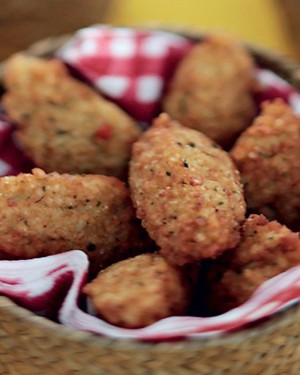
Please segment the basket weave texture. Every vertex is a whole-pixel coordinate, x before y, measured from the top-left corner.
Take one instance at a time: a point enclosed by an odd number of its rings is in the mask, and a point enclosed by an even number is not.
[[[123,375],[254,375],[300,375],[300,304],[291,307],[270,320],[255,327],[246,329],[238,333],[233,333],[217,338],[209,338],[205,340],[196,340],[159,343],[144,343],[122,340],[114,340],[84,332],[78,332],[37,316],[26,310],[17,306],[7,298],[0,296],[0,374],[26,375],[45,374]],[[277,54],[255,46],[247,46],[258,63],[274,71],[300,89],[300,67],[295,63]],[[68,35],[57,38],[51,38],[38,43],[28,49],[26,53],[38,56],[49,56],[67,40]],[[198,31],[167,27],[168,29],[197,40],[201,40],[203,34]]]

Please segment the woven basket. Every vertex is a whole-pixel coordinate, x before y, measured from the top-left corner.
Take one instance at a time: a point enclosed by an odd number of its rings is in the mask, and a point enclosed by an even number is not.
[[[142,343],[124,340],[114,340],[67,328],[35,315],[28,311],[15,305],[11,300],[0,296],[0,374],[24,375],[29,374],[49,374],[120,375],[189,375],[193,374],[206,375],[265,375],[300,374],[300,304],[295,305],[266,322],[258,326],[217,338],[202,340],[155,343]],[[300,89],[300,67],[284,57],[256,46],[246,45],[258,63],[274,71]],[[68,39],[68,35],[57,38],[51,38],[38,43],[29,48],[26,53],[38,56],[49,56]],[[201,40],[203,34],[198,31],[168,28],[196,40]]]

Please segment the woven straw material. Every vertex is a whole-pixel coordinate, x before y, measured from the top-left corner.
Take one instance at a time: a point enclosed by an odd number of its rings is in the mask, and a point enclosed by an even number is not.
[[[158,343],[141,343],[123,340],[113,340],[83,332],[78,332],[39,317],[24,309],[17,306],[7,298],[0,296],[0,374],[26,375],[47,374],[121,375],[190,375],[194,374],[205,375],[300,375],[300,308],[298,304],[279,314],[269,321],[248,329],[217,338],[211,338],[204,340],[198,340]],[[292,83],[295,87],[300,88],[300,66],[277,54],[254,46],[247,46],[257,62],[271,69]],[[48,39],[30,48],[25,52],[37,56],[47,56],[66,41],[68,35],[58,38]],[[172,28],[172,30],[197,40],[201,40],[202,32]]]
[[[108,375],[112,374],[149,375],[189,375],[193,374],[218,375],[273,375],[289,374],[300,375],[300,309],[298,305],[267,323],[240,333],[226,335],[221,338],[208,339],[204,341],[186,341],[170,343],[138,343],[126,341],[111,340],[82,332],[77,332],[34,315],[24,309],[17,307],[7,299],[1,296],[0,305],[0,374],[43,374],[47,375],[60,374],[69,374]]]

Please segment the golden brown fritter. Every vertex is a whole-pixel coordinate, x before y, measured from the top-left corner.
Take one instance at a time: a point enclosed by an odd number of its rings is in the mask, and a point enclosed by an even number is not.
[[[170,116],[179,121],[185,126],[199,130],[223,146],[229,146],[240,132],[248,126],[255,114],[255,107],[252,92],[254,85],[254,65],[250,55],[233,37],[214,34],[207,37],[204,41],[194,46],[191,50],[183,59],[176,71],[169,90],[165,99],[163,108]]]
[[[123,183],[114,177],[91,175],[84,176],[53,173],[45,174],[42,170],[35,168],[32,173],[0,178],[0,234],[1,242],[0,247],[3,258],[32,258],[59,253],[74,249],[80,249],[87,253],[91,262],[94,271],[102,265],[123,257],[135,245],[138,229],[130,199],[128,190]]]
[[[218,312],[223,312],[238,306],[248,300],[256,289],[263,283],[269,279],[287,270],[292,267],[300,264],[300,241],[298,233],[293,233],[286,227],[275,221],[270,222],[262,215],[251,215],[244,223],[241,240],[238,246],[234,251],[230,253],[231,257],[227,257],[227,265],[222,264],[220,269],[218,262],[216,264],[217,270],[223,270],[218,280],[212,280],[210,301],[212,309]]]
[[[142,220],[142,224],[161,249],[161,253],[165,256],[170,263],[181,265],[216,256],[229,248],[235,247],[239,240],[239,231],[240,223],[244,220],[245,206],[238,172],[227,153],[219,148],[214,142],[199,132],[182,126],[177,121],[171,121],[167,114],[162,114],[134,145],[130,168],[129,180],[133,202],[137,209],[137,216]]]
[[[128,328],[140,328],[151,324],[163,318],[176,315],[183,315],[186,311],[188,306],[190,290],[181,271],[171,266],[159,254],[145,254],[116,263],[101,271],[95,279],[84,287],[83,292],[89,296],[98,315],[113,324]]]
[[[295,230],[300,230],[300,119],[293,112],[291,108],[280,99],[264,103],[261,114],[256,118],[252,126],[247,129],[240,137],[231,151],[231,155],[240,171],[243,184],[247,206],[253,213],[262,213],[270,219],[275,219]]]
[[[18,141],[36,165],[48,172],[56,171],[62,173],[89,173],[104,174],[123,177],[127,169],[130,156],[132,143],[139,137],[140,130],[137,124],[124,112],[114,104],[104,99],[91,88],[70,76],[63,63],[57,60],[49,61],[20,55],[16,55],[7,62],[4,78],[4,82],[8,92],[4,97],[3,104],[10,118],[16,122],[18,126],[16,134]]]

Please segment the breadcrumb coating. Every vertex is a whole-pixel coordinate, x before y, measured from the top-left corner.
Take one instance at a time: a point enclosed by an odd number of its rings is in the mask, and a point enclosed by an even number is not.
[[[126,175],[132,144],[138,137],[141,131],[136,123],[127,114],[114,104],[104,99],[90,87],[70,76],[65,66],[58,60],[45,60],[16,54],[7,63],[4,76],[4,81],[7,91],[3,99],[3,103],[8,116],[17,123],[16,138],[24,150],[37,166],[48,172],[56,171],[62,173],[90,173],[111,175],[121,177]]]
[[[271,102],[265,102],[262,107],[262,112],[255,120],[252,126],[247,129],[240,137],[231,151],[231,155],[240,172],[244,188],[247,205],[251,213],[262,213],[271,220],[276,220],[295,230],[300,230],[300,118],[294,114],[292,109],[279,98]]]
[[[248,126],[255,115],[255,106],[253,96],[254,84],[254,64],[250,55],[242,45],[230,35],[211,34],[203,41],[194,46],[190,52],[184,57],[176,71],[169,90],[164,100],[163,109],[173,118],[179,121],[185,126],[201,131],[224,147],[231,145],[236,136]]]
[[[121,258],[132,250],[129,250],[138,243],[138,228],[136,222],[128,190],[123,183],[114,177],[91,175],[84,176],[53,173],[48,174],[37,168],[30,174],[24,174],[0,178],[0,252],[2,258],[21,259],[39,257],[59,253],[74,249],[80,249],[87,253],[92,264],[91,268],[98,271],[102,265]]]
[[[92,304],[99,316],[111,323],[120,326],[128,328],[138,328],[146,326],[166,317],[178,315],[182,315],[186,312],[189,302],[189,296],[190,292],[188,284],[185,280],[183,274],[180,270],[169,265],[164,258],[157,254],[144,254],[116,263],[100,272],[95,280],[83,287],[83,292],[91,298]]]
[[[240,223],[244,220],[245,205],[238,172],[227,153],[219,148],[214,142],[199,132],[182,126],[177,122],[170,119],[167,114],[162,114],[134,145],[130,168],[129,180],[133,202],[137,209],[137,216],[142,220],[142,224],[161,249],[161,253],[170,263],[180,265],[196,262],[204,258],[215,257],[227,249],[235,247],[239,240]]]
[[[251,215],[245,222],[243,227],[241,241],[235,250],[228,255],[227,260],[227,264],[223,262],[217,263],[217,270],[220,271],[220,266],[222,271],[217,280],[211,280],[211,293],[210,297],[211,308],[218,312],[223,312],[238,306],[248,300],[256,289],[267,280],[287,270],[292,267],[300,264],[300,241],[298,233],[294,233],[285,226],[275,221],[270,222],[262,215]]]

